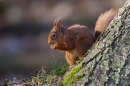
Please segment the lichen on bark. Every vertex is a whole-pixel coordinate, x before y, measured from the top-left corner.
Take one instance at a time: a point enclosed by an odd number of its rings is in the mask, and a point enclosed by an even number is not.
[[[120,8],[118,13],[114,18],[106,30],[103,32],[98,40],[87,53],[81,63],[79,64],[83,66],[77,71],[76,70],[75,75],[80,72],[80,70],[81,70],[85,71],[83,72],[84,76],[82,76],[82,78],[76,80],[75,82],[71,83],[71,86],[75,85],[76,84],[80,84],[80,86],[119,86],[130,86],[130,0],[127,0],[124,6],[125,7]],[[68,83],[70,82],[73,76],[72,76],[68,78]],[[66,86],[70,86],[68,85],[66,84]],[[70,71],[71,72],[75,70]],[[64,75],[67,76],[67,75],[68,74]]]

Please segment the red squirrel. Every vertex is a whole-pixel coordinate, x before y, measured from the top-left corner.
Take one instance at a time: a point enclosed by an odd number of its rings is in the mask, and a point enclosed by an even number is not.
[[[48,44],[50,44],[50,47],[53,51],[54,49],[65,52],[66,53],[65,55],[66,59],[70,66],[75,65],[77,60],[83,57],[83,56],[93,44],[98,36],[100,35],[109,24],[110,22],[117,13],[119,11],[116,9],[110,9],[110,10],[105,12],[105,13],[100,15],[96,23],[95,30],[95,38],[94,36],[88,27],[81,25],[77,24],[73,25],[68,28],[65,28],[62,24],[61,26],[60,18],[56,19],[55,19],[52,30],[50,32],[48,36]]]

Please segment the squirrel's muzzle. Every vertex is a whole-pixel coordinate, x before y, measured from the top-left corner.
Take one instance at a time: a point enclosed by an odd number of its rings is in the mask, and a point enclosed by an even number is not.
[[[51,41],[48,40],[48,44],[51,44]]]
[[[56,43],[52,41],[48,41],[48,44],[53,45]]]
[[[50,44],[50,48],[53,50],[56,49],[57,43],[56,41],[48,41],[48,44]]]

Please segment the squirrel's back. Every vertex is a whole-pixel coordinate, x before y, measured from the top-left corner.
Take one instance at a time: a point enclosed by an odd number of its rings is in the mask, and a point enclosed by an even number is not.
[[[68,28],[68,32],[69,32],[71,36],[75,36],[72,38],[76,38],[77,40],[83,37],[86,37],[92,39],[92,41],[94,41],[94,37],[90,29],[87,27],[83,25],[76,24],[74,25],[73,25]]]
[[[95,39],[97,39],[97,38],[104,30],[105,29],[106,29],[109,24],[115,16],[117,14],[118,10],[119,9],[109,9],[111,10],[107,11],[106,12],[101,14],[98,19],[95,26]]]

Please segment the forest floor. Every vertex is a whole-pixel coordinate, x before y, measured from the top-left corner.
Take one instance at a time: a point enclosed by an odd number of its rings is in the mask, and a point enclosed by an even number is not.
[[[0,86],[62,86],[63,77],[66,72],[69,68],[68,64],[66,62],[62,62],[59,64],[54,64],[51,70],[47,70],[49,69],[46,67],[42,67],[37,74],[38,75],[32,75],[30,72],[30,77],[27,79],[17,79],[17,77],[10,81],[6,79],[1,85],[0,83]]]

